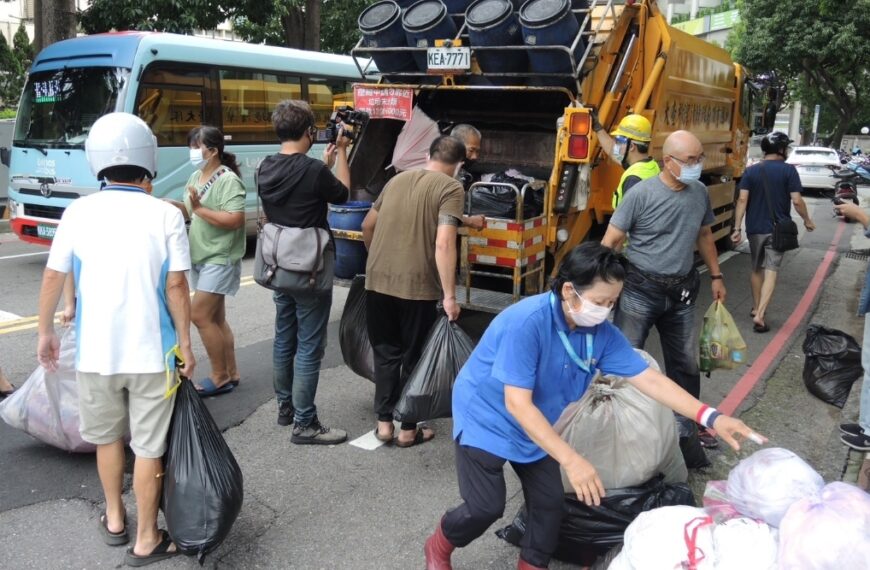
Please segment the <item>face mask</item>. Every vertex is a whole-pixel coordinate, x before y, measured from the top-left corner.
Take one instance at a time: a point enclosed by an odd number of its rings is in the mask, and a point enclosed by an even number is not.
[[[568,312],[573,321],[577,326],[586,327],[592,327],[602,323],[607,319],[611,311],[608,307],[597,305],[585,299],[583,299],[575,289],[573,293],[582,301],[582,305],[579,311],[571,310],[570,305]]]
[[[680,176],[676,178],[682,183],[687,185],[693,181],[699,180],[702,172],[702,164],[690,165],[681,165],[681,171]]]
[[[203,158],[202,150],[198,148],[190,148],[189,151],[190,162],[195,168],[200,169],[207,163],[207,160]]]

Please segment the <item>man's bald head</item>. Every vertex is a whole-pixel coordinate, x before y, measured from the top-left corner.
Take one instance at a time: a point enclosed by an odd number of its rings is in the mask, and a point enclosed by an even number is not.
[[[663,145],[663,169],[661,174],[662,180],[671,187],[678,190],[682,188],[692,180],[696,180],[700,176],[704,157],[704,150],[701,141],[693,134],[684,130],[674,132],[667,137]]]
[[[703,146],[700,140],[689,131],[682,130],[678,130],[669,135],[666,139],[663,146],[663,154],[677,157],[678,159],[685,160],[686,157],[699,156],[703,153]]]

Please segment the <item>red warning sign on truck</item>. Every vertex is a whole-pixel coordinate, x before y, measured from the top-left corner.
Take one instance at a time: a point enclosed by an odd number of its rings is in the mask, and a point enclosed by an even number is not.
[[[367,112],[372,119],[395,119],[405,121],[410,121],[413,107],[413,90],[404,88],[374,88],[357,85],[354,88],[354,110]]]

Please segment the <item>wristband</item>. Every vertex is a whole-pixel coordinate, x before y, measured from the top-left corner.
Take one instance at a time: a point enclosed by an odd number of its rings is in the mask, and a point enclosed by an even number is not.
[[[722,415],[719,411],[705,404],[703,404],[696,415],[695,421],[699,424],[712,429],[713,425],[718,417]]]

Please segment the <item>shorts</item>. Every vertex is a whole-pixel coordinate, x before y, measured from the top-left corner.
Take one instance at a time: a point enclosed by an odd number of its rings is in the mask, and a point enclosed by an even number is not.
[[[749,234],[748,237],[750,247],[751,261],[753,271],[764,270],[777,271],[781,265],[784,253],[776,250],[772,249],[772,234]]]
[[[241,270],[241,260],[224,265],[207,263],[201,264],[193,264],[191,270],[191,282],[193,290],[216,294],[234,296],[240,288]]]
[[[167,446],[167,437],[173,410],[174,396],[164,400],[166,388],[166,373],[101,375],[94,373],[76,372],[79,395],[80,431],[83,440],[96,445],[106,445],[122,439],[129,431],[131,438],[130,446],[137,457],[150,458],[159,458],[163,456]]]

